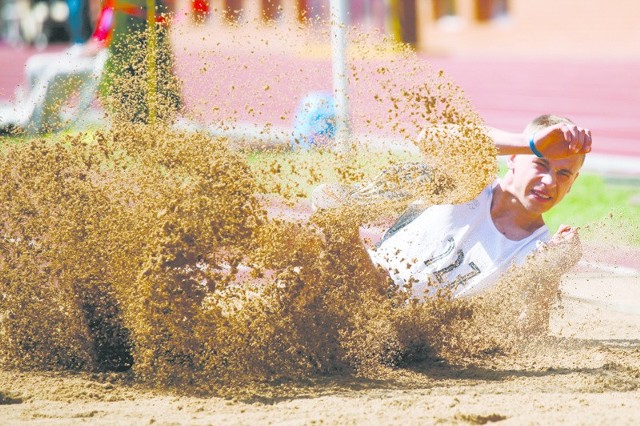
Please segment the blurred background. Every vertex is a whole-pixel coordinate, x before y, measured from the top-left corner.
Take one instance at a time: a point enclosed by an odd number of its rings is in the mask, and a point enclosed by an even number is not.
[[[440,0],[346,0],[349,24],[378,29],[403,42],[412,44],[420,52],[445,55],[475,55],[496,54],[514,56],[613,58],[640,59],[640,33],[637,24],[640,13],[640,3],[633,0]],[[306,19],[329,19],[329,0],[208,0],[194,0],[194,4],[201,5],[199,9],[226,13],[229,20],[240,22],[250,17],[261,17],[266,21],[273,20],[285,22],[294,19],[302,22]]]
[[[542,113],[562,114],[595,131],[594,155],[588,166],[594,169],[634,175],[640,173],[640,85],[640,2],[633,0],[341,0],[347,10],[346,23],[364,34],[377,34],[410,45],[420,59],[436,69],[443,69],[462,89],[488,125],[514,131],[521,130],[531,118]],[[330,17],[330,0],[172,0],[165,2],[174,14],[172,37],[177,73],[182,79],[185,104],[205,122],[232,120],[290,126],[296,109],[306,94],[331,90],[331,41],[327,28]],[[59,52],[74,43],[84,43],[90,38],[105,0],[0,0],[0,100],[8,101],[16,98],[16,88],[25,83],[24,66],[29,57],[39,52]],[[112,1],[116,15],[130,8],[143,12],[144,0]],[[369,102],[352,81],[352,115]],[[265,84],[270,87],[269,96],[258,105],[246,105],[260,95]],[[208,105],[214,99],[225,99],[214,113]],[[376,44],[376,37],[361,39],[361,44]],[[397,69],[399,79],[409,71]]]
[[[101,0],[1,0],[0,5],[1,16],[0,25],[1,41],[9,46],[16,47],[29,45],[42,49],[51,43],[81,43],[87,40],[92,34],[101,5]]]

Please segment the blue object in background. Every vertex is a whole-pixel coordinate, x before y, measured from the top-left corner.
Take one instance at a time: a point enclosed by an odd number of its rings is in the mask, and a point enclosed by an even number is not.
[[[293,136],[292,147],[307,149],[313,146],[322,146],[326,145],[334,139],[335,133],[335,118],[334,99],[331,93],[327,92],[312,92],[303,98],[296,113],[293,131]]]
[[[83,13],[85,1],[81,0],[66,0],[69,11],[68,23],[71,43],[78,44],[84,43],[87,39],[86,35],[83,30],[84,20]]]

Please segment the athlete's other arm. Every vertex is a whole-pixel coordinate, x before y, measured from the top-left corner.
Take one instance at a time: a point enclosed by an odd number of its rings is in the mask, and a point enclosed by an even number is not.
[[[523,133],[513,133],[493,128],[487,126],[488,134],[493,140],[498,150],[498,155],[528,155],[532,154],[530,143],[532,136],[533,138],[535,147],[545,158],[564,158],[573,155],[588,154],[591,150],[592,139],[590,130],[571,124],[562,123],[547,127],[538,131],[534,135]]]

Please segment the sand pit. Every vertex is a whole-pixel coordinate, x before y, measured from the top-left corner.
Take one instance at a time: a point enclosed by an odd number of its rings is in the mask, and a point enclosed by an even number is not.
[[[490,357],[470,365],[450,365],[445,362],[432,361],[416,364],[406,369],[383,372],[379,378],[360,378],[352,376],[320,377],[272,386],[254,386],[228,398],[182,395],[173,391],[158,391],[133,383],[128,373],[89,373],[0,371],[0,423],[5,424],[193,424],[368,424],[426,423],[461,424],[482,424],[501,421],[505,424],[636,424],[640,418],[640,342],[637,337],[640,326],[640,276],[623,273],[595,271],[583,263],[562,281],[561,302],[554,307],[549,338],[515,355]]]

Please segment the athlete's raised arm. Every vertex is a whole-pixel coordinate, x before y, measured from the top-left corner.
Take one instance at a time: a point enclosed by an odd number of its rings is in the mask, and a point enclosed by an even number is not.
[[[500,155],[522,155],[533,154],[549,158],[564,158],[573,155],[583,155],[591,151],[591,131],[572,124],[562,123],[547,127],[532,134],[507,132],[487,126],[489,136],[493,139]]]

